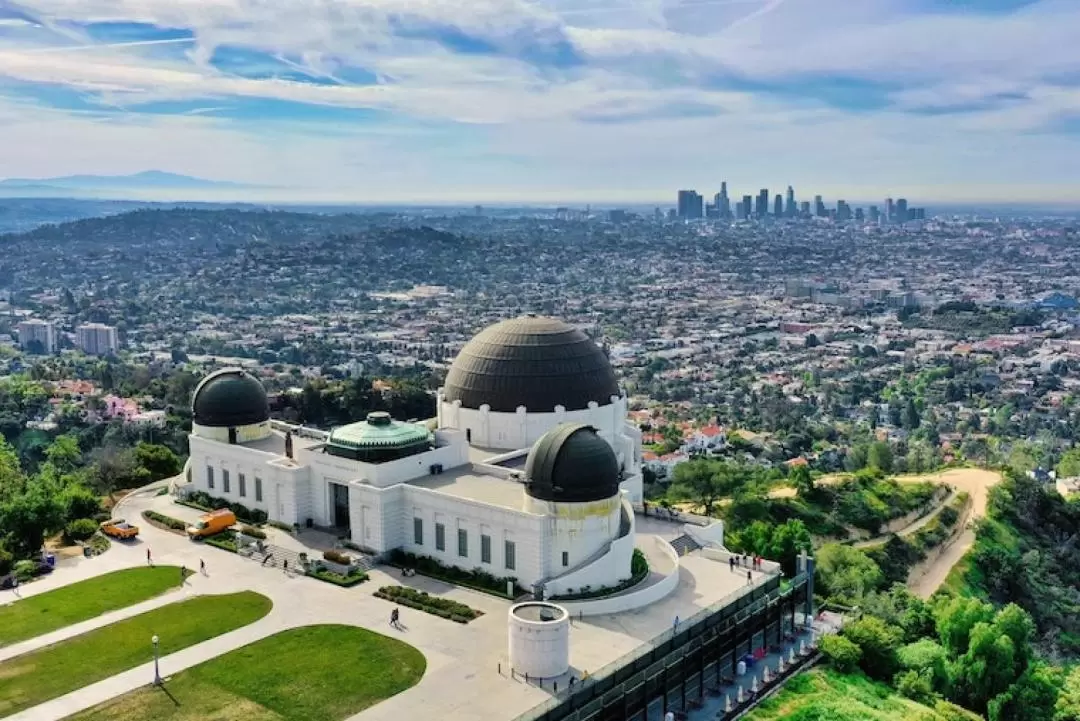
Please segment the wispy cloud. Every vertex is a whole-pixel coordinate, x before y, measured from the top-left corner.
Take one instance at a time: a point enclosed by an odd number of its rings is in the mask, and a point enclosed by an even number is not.
[[[59,123],[73,144],[95,142],[101,153],[58,153],[54,160],[23,154],[0,156],[0,176],[111,171],[139,163],[229,178],[240,168],[258,168],[280,185],[356,187],[360,174],[381,173],[380,190],[424,187],[462,189],[518,188],[523,195],[550,193],[561,177],[567,191],[612,195],[642,184],[654,189],[719,182],[718,173],[750,184],[800,182],[834,188],[992,179],[1010,187],[1038,182],[1044,170],[1072,193],[1080,184],[1080,169],[1033,163],[1080,150],[1080,4],[1073,0],[972,0],[962,5],[936,0],[504,0],[39,0],[20,5],[0,0],[0,106],[20,116],[19,136],[37,147]],[[220,154],[180,154],[185,143],[171,142],[150,156],[124,137],[148,137],[157,132],[194,139]],[[399,152],[378,171],[367,161],[333,162],[362,147],[370,158]],[[385,141],[391,128],[406,129],[408,141]],[[809,168],[804,158],[819,154],[830,161]],[[49,117],[48,123],[25,122],[27,112]],[[289,156],[280,166],[266,154]]]

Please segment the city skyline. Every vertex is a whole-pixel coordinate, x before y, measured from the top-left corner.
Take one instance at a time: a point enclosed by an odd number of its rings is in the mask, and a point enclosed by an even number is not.
[[[781,0],[704,0],[627,5],[616,0],[495,0],[450,6],[377,0],[281,1],[272,13],[254,0],[211,0],[201,3],[36,0],[33,4],[0,0],[0,117],[6,141],[0,176],[36,178],[84,173],[125,174],[157,169],[216,180],[275,186],[258,191],[208,190],[201,199],[352,202],[657,202],[673,187],[706,187],[714,177],[777,178],[853,204],[889,194],[959,203],[1076,203],[1080,189],[1080,109],[1080,50],[1068,40],[1080,31],[1080,12],[1070,0],[980,0],[957,6],[943,0],[794,3]]]

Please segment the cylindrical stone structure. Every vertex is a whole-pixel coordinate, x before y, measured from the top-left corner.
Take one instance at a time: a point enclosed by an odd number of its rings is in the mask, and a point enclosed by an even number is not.
[[[514,605],[509,611],[509,658],[511,667],[516,674],[541,679],[561,676],[569,670],[569,643],[570,621],[568,610],[552,603],[534,601]]]

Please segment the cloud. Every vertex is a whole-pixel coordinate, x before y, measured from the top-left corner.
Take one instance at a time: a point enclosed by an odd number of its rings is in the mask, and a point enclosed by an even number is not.
[[[899,183],[917,185],[932,178],[996,178],[1003,183],[1035,183],[1041,170],[1029,161],[1075,145],[1080,116],[1080,8],[1075,0],[981,0],[958,5],[939,0],[482,0],[39,0],[21,5],[0,0],[0,101],[22,113],[45,113],[74,137],[95,138],[112,153],[78,153],[58,159],[64,173],[92,172],[150,160],[178,173],[199,158],[205,176],[221,166],[200,154],[184,156],[167,148],[147,156],[116,142],[115,127],[145,138],[158,131],[212,146],[235,167],[255,167],[296,184],[355,182],[356,167],[374,172],[370,160],[334,163],[358,149],[388,162],[379,172],[399,178],[403,189],[505,187],[540,193],[540,177],[600,190],[642,184],[663,188],[736,177],[783,174],[836,187]],[[20,154],[18,162],[0,157],[0,174],[34,175],[43,161]],[[1056,182],[1080,184],[1080,171],[1049,164]],[[44,140],[45,124],[24,123],[19,132]],[[468,176],[471,186],[440,181],[442,172]],[[392,128],[404,129],[408,141],[385,141]],[[283,165],[266,158],[275,152],[290,157]],[[1028,163],[1008,160],[1023,147]]]

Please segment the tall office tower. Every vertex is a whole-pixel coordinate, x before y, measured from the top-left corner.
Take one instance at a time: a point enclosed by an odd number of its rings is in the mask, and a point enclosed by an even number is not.
[[[769,198],[769,192],[767,188],[764,188],[759,191],[756,202],[755,209],[755,214],[758,218],[762,218],[766,216],[768,212]]]
[[[810,217],[811,210],[809,201],[802,201],[800,204],[800,215],[804,217]]]
[[[796,213],[795,195],[793,187],[789,185],[787,188],[785,214],[788,217],[795,217]]]
[[[835,219],[839,222],[845,222],[851,220],[851,207],[843,200],[838,200],[837,203],[836,214]]]
[[[885,198],[885,221],[889,223],[895,222],[895,214],[896,212],[894,203],[892,198]]]
[[[37,319],[31,319],[17,324],[16,329],[18,333],[19,344],[22,349],[31,353],[50,354],[55,353],[57,336],[55,324]]]
[[[784,215],[783,198],[780,194],[776,194],[774,198],[773,215],[778,218],[782,217]]]
[[[722,181],[717,203],[719,213],[721,218],[729,218],[731,215],[731,206],[726,181]]]
[[[870,205],[869,208],[869,221],[873,223],[877,223],[879,221],[880,213],[877,205]]]
[[[909,219],[908,216],[907,199],[901,198],[897,200],[895,208],[896,216],[896,222],[903,223]]]
[[[87,354],[103,356],[116,353],[119,347],[117,328],[99,323],[90,323],[76,328],[76,345]]]
[[[742,199],[742,219],[748,219],[752,216],[753,208],[752,209],[753,201],[753,197],[749,195],[744,195]]]
[[[698,219],[703,217],[703,197],[694,190],[680,190],[678,193],[678,217],[682,219]]]
[[[815,195],[814,204],[814,214],[818,217],[827,217],[828,213],[827,212],[821,195]]]
[[[860,207],[855,209],[854,217],[857,222],[863,222],[865,218],[863,209],[864,208]]]

